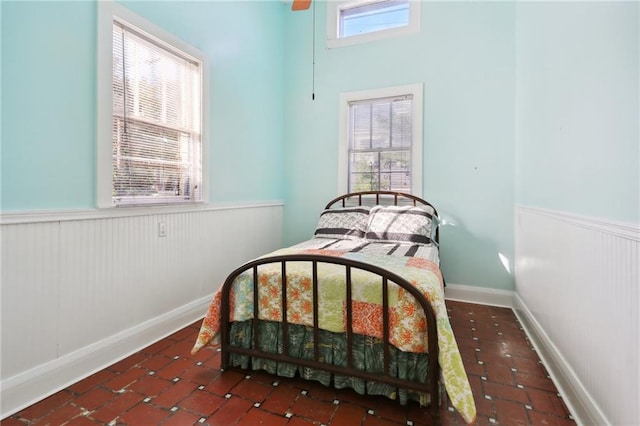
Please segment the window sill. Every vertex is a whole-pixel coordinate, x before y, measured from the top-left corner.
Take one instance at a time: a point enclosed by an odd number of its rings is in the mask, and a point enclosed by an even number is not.
[[[420,28],[413,26],[405,26],[403,27],[395,28],[346,37],[340,38],[327,38],[327,48],[331,49],[363,44],[371,42],[415,34],[420,33]]]

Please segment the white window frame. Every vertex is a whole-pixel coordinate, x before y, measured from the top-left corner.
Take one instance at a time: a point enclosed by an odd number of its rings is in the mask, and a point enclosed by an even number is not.
[[[339,105],[339,141],[338,164],[338,193],[344,193],[349,190],[348,184],[349,180],[349,118],[349,103],[357,101],[411,95],[413,99],[412,106],[412,125],[411,174],[411,193],[422,197],[423,169],[423,83],[350,92],[340,94]]]
[[[112,130],[113,108],[113,26],[114,20],[136,28],[155,41],[170,48],[177,49],[191,56],[201,64],[202,77],[201,86],[202,93],[201,116],[201,160],[202,164],[201,199],[196,202],[180,203],[167,203],[171,205],[185,205],[204,204],[208,203],[209,157],[209,104],[208,63],[204,54],[173,35],[113,1],[107,0],[100,0],[98,4],[97,49],[97,109],[96,162],[97,176],[96,203],[98,208],[110,208],[114,207],[112,192],[113,186],[112,172],[113,168],[112,147],[113,141]],[[153,206],[152,202],[133,205],[133,207]]]
[[[379,2],[385,0],[352,0],[348,1],[340,0],[329,0],[326,7],[327,15],[327,48],[336,48],[365,43],[390,38],[414,34],[420,32],[421,24],[421,0],[409,0],[409,21],[408,25],[399,27],[376,31],[345,37],[339,37],[339,29],[340,13],[342,9],[358,6],[363,6]]]

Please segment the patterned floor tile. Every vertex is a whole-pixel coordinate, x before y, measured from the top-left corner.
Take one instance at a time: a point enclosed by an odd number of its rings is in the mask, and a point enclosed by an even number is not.
[[[383,397],[360,395],[350,389],[335,389],[297,378],[280,378],[261,371],[220,371],[220,352],[208,346],[193,356],[190,351],[199,329],[199,322],[188,326],[130,356],[3,420],[3,426],[61,425],[69,426],[98,425],[272,425],[276,426],[343,425],[389,426],[407,425],[420,426],[433,424],[428,407],[421,407],[414,403],[404,406]],[[478,414],[477,425],[575,425],[545,368],[511,309],[456,302],[446,302],[451,322],[475,398]],[[446,402],[439,409],[442,425],[463,425],[462,419]]]

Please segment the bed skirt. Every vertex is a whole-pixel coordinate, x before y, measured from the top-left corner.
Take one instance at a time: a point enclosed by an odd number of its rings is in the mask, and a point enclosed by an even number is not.
[[[302,379],[315,380],[326,386],[333,386],[337,389],[350,388],[363,395],[384,395],[405,405],[409,401],[415,401],[422,405],[428,405],[431,396],[373,381],[346,376],[281,362],[240,354],[230,353],[230,365],[244,369],[264,370],[268,373],[290,378],[298,374]],[[402,379],[406,379],[420,383],[425,383],[427,379],[428,363],[428,355],[424,353],[403,352],[391,345],[389,349],[390,358],[389,369],[392,376]],[[353,334],[353,353],[352,368],[373,373],[383,373],[383,341],[377,338]],[[338,366],[347,367],[346,353],[347,341],[346,333],[336,333],[319,329],[319,344],[320,360]],[[314,359],[313,336],[313,328],[302,325],[288,324],[289,339],[288,346],[290,356],[310,360]],[[259,320],[258,349],[272,353],[282,353],[282,331],[280,322]],[[247,348],[253,347],[253,320],[232,322],[230,330],[231,344]]]

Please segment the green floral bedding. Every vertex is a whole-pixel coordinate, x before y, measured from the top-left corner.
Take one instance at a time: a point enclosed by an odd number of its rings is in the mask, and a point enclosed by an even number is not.
[[[382,395],[399,400],[401,404],[405,404],[410,400],[414,400],[425,406],[429,401],[429,395],[397,388],[383,383],[348,376],[333,374],[328,372],[262,358],[232,353],[230,361],[232,366],[247,369],[262,370],[285,377],[293,377],[298,373],[300,377],[309,380],[315,380],[327,386],[331,385],[332,377],[335,388],[351,388],[361,394]],[[390,345],[389,349],[390,359],[389,370],[392,376],[421,383],[426,383],[428,365],[428,354],[404,352]],[[380,354],[384,351],[382,339],[356,334],[353,338],[353,368],[372,373],[383,373],[384,369],[383,359]],[[320,361],[343,367],[347,366],[346,352],[347,342],[345,334],[319,330],[319,351]],[[289,355],[299,358],[312,360],[314,356],[313,345],[313,331],[310,327],[293,324],[289,326]],[[282,333],[280,323],[271,321],[259,321],[258,341],[259,349],[271,353],[282,353]],[[253,320],[232,323],[230,334],[231,345],[248,348],[253,346]]]

